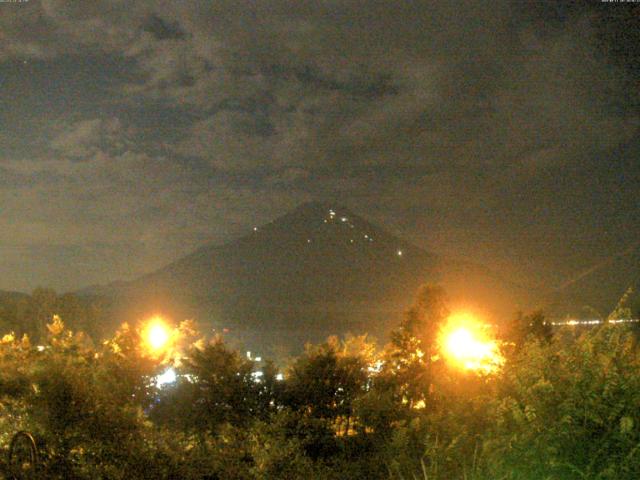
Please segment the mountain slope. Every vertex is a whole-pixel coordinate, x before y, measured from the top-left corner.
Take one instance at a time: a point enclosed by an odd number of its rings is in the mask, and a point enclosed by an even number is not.
[[[221,246],[207,246],[159,270],[131,282],[115,284],[83,292],[111,296],[116,301],[122,319],[141,317],[154,311],[167,312],[176,318],[193,317],[216,328],[227,328],[244,343],[263,350],[266,345],[285,344],[292,348],[299,348],[308,340],[319,341],[331,334],[368,332],[381,338],[400,321],[403,311],[410,305],[416,290],[422,283],[437,282],[445,285],[456,301],[480,304],[495,312],[513,307],[515,288],[482,267],[470,262],[448,260],[427,252],[386,232],[345,208],[315,202],[306,204],[237,240]]]
[[[617,254],[595,261],[591,267],[579,273],[566,281],[558,288],[547,294],[547,309],[562,314],[587,318],[600,317],[605,317],[614,310],[618,302],[628,289],[632,288],[632,293],[628,298],[625,306],[631,308],[636,315],[640,308],[640,243],[635,243],[625,250]]]

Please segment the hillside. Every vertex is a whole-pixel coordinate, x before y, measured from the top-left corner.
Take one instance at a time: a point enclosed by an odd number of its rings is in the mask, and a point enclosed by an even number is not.
[[[605,317],[615,308],[617,303],[629,288],[632,291],[627,300],[626,307],[631,308],[636,316],[640,310],[640,244],[636,243],[625,250],[616,254],[600,259],[595,259],[592,266],[570,278],[557,288],[549,292],[546,296],[547,309],[560,315],[565,314],[586,318]]]
[[[306,341],[318,341],[330,334],[368,332],[382,338],[397,324],[421,283],[438,282],[446,286],[455,302],[481,306],[488,312],[506,316],[518,303],[516,297],[525,293],[502,280],[485,268],[470,261],[453,261],[425,251],[392,235],[345,208],[315,202],[305,204],[268,224],[256,228],[246,236],[221,246],[207,246],[157,271],[130,282],[121,282],[85,290],[82,294],[108,296],[114,300],[121,319],[135,319],[154,312],[162,312],[178,319],[192,317],[219,330],[226,329],[244,344],[263,349],[265,345],[283,344],[299,347]]]

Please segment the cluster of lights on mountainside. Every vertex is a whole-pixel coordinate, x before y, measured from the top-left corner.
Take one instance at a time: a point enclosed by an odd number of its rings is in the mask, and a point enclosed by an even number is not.
[[[328,215],[322,218],[324,224],[344,225],[350,229],[356,230],[356,225],[350,220],[348,216],[339,216],[334,209],[328,209]],[[353,234],[349,236],[349,244],[355,244],[357,240],[356,239],[361,237],[364,242],[371,243],[375,242],[373,236],[368,233],[361,233],[353,232]],[[393,254],[398,257],[402,257],[405,252],[401,249],[396,249]],[[306,238],[306,244],[313,244],[313,238]],[[258,232],[259,228],[256,226],[253,227],[253,232]]]

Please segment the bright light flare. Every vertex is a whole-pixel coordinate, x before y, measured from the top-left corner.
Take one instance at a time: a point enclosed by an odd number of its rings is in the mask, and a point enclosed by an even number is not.
[[[170,330],[161,318],[155,317],[149,321],[149,322],[143,331],[143,338],[150,350],[157,353],[167,347],[171,336]]]
[[[491,336],[489,328],[470,315],[464,314],[455,314],[450,317],[440,333],[440,344],[441,352],[448,362],[459,368],[487,374],[497,371],[504,362],[497,343]]]
[[[163,373],[157,376],[156,377],[156,385],[161,388],[167,385],[175,383],[177,376],[175,371],[173,368],[169,368]]]

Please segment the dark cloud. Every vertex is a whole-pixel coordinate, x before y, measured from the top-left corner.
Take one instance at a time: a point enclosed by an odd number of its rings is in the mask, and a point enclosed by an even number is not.
[[[147,32],[151,33],[157,40],[170,40],[168,39],[177,40],[185,38],[185,33],[182,29],[177,21],[170,22],[166,21],[153,13],[144,24],[143,29]]]
[[[475,256],[525,277],[536,269],[533,261],[560,276],[577,262],[564,260],[571,241],[584,260],[597,249],[613,248],[633,235],[619,225],[638,211],[629,190],[639,168],[635,159],[640,118],[637,62],[638,10],[632,6],[528,2],[463,2],[303,1],[75,2],[44,0],[22,4],[0,4],[0,74],[7,88],[1,91],[0,118],[8,127],[0,137],[0,196],[14,213],[0,222],[6,241],[14,245],[54,243],[47,269],[90,244],[121,245],[123,257],[138,259],[135,268],[102,265],[61,283],[68,286],[131,275],[156,267],[208,241],[221,241],[308,198],[335,199],[380,220],[421,245],[451,254]],[[613,232],[592,245],[581,241],[586,231]]]
[[[124,149],[127,145],[131,143],[131,134],[124,132],[119,118],[97,118],[79,121],[67,128],[56,136],[51,143],[52,148],[63,155],[79,159],[86,159],[91,157],[101,151],[118,151]]]

